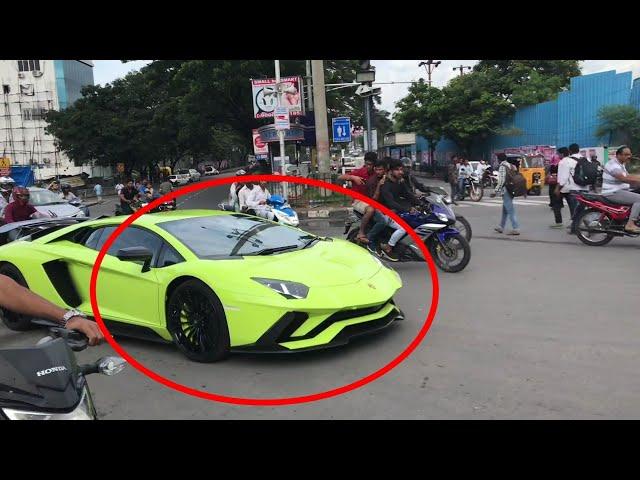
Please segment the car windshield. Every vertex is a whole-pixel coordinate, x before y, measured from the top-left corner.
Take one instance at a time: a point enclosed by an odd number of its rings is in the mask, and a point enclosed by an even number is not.
[[[59,204],[64,204],[69,203],[63,199],[57,194],[49,190],[30,190],[30,198],[29,202],[35,206],[41,206]]]
[[[276,224],[259,218],[238,214],[190,218],[159,223],[157,226],[167,231],[202,259],[224,258],[251,255],[267,255],[305,248],[312,245],[318,237],[293,228]]]

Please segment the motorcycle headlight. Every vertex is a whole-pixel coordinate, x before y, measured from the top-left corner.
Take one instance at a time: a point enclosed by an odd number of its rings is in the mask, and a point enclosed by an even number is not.
[[[444,222],[447,222],[448,220],[448,216],[442,213],[437,213],[436,215],[438,219]]]
[[[274,279],[270,279],[254,277],[251,277],[251,279],[273,290],[288,299],[303,299],[307,297],[309,291],[309,287],[303,284],[295,282],[285,281]]]
[[[90,395],[86,387],[84,386],[81,399],[77,407],[71,413],[52,413],[38,412],[6,408],[2,409],[3,413],[11,420],[94,420],[96,417],[95,409]]]

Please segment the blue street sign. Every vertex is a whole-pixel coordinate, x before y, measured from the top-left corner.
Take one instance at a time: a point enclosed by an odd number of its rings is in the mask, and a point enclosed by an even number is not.
[[[351,142],[351,123],[349,117],[339,117],[337,118],[333,118],[332,121],[333,143],[341,142]]]

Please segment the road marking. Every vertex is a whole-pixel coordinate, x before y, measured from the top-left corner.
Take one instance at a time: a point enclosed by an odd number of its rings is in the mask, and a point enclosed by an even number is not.
[[[461,203],[463,202],[458,202],[458,205],[454,206],[454,208],[473,206],[501,207],[503,203],[502,204],[502,199],[489,199],[485,200],[482,200],[478,202],[472,202],[472,201]],[[546,205],[548,208],[548,199],[524,199],[522,200],[514,200],[514,205],[527,206]]]

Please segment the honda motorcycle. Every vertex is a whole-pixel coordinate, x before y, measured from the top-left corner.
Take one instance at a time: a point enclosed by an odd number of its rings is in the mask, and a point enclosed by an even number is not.
[[[631,206],[618,204],[609,200],[604,196],[596,194],[582,193],[576,193],[574,198],[585,206],[585,210],[579,216],[576,229],[576,235],[584,244],[592,246],[601,246],[606,244],[616,237],[638,237],[640,234],[627,232],[623,229],[629,220]],[[635,223],[640,227],[640,222]]]
[[[42,320],[33,320],[34,324],[49,327],[49,336],[42,338],[35,347],[17,347],[0,350],[0,420],[95,420],[97,417],[90,390],[85,377],[90,374],[101,373],[110,376],[119,373],[127,363],[122,358],[113,356],[102,357],[93,363],[78,366],[74,353],[86,349],[88,345],[88,338],[80,332],[65,329],[54,323]]]

